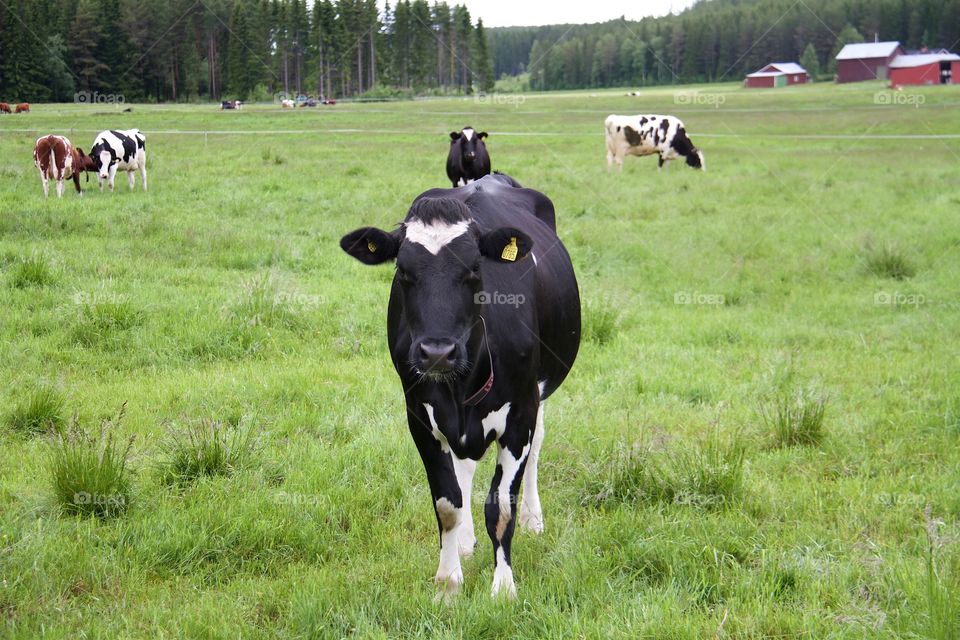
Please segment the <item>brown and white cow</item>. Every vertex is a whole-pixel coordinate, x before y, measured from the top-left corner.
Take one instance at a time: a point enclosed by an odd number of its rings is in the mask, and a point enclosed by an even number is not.
[[[16,114],[28,112],[30,111],[30,105],[27,103],[21,103],[16,106],[15,111]]]
[[[79,177],[81,172],[87,170],[94,170],[92,159],[84,154],[81,148],[74,148],[66,137],[52,134],[37,139],[34,154],[34,162],[40,173],[45,197],[49,196],[49,180],[55,180],[58,199],[63,196],[66,179],[73,179],[77,193],[82,196]]]
[[[9,104],[4,102],[0,102],[0,113],[6,113],[8,114],[12,113]]]

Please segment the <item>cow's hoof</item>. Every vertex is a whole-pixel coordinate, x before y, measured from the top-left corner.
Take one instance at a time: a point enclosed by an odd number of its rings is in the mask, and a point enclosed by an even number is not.
[[[464,581],[462,570],[459,568],[448,576],[442,576],[437,574],[434,579],[438,587],[438,591],[434,598],[434,602],[440,602],[449,603],[457,596]]]
[[[508,567],[506,570],[496,569],[494,575],[491,594],[492,598],[504,597],[510,600],[516,600],[516,589],[511,570]]]
[[[520,527],[535,534],[541,534],[544,530],[544,525],[542,512],[538,510],[536,511],[521,508],[520,513],[518,518]]]

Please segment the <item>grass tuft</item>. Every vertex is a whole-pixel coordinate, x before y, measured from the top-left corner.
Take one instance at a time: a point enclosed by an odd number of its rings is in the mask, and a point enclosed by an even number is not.
[[[54,282],[54,275],[53,270],[45,256],[41,254],[32,254],[28,256],[21,256],[14,264],[11,270],[11,286],[18,289],[46,286]]]
[[[738,503],[742,498],[744,486],[743,471],[745,449],[738,437],[724,438],[714,431],[701,445],[664,452],[655,452],[646,448],[620,450],[607,457],[613,461],[588,481],[583,501],[586,505],[599,506],[604,504],[651,503],[684,505],[715,509]]]
[[[770,432],[775,447],[806,446],[818,446],[824,438],[823,422],[825,413],[826,399],[817,392],[801,390],[792,394],[784,392],[777,395],[765,405],[761,405],[759,411],[763,421]]]
[[[142,322],[143,314],[125,296],[113,294],[99,293],[91,296],[79,294],[74,298],[78,308],[78,317],[72,333],[75,340],[86,347],[94,346],[110,340],[118,332],[129,330]]]
[[[66,402],[64,396],[55,388],[48,386],[40,386],[26,393],[14,407],[8,416],[7,423],[10,428],[17,432],[28,434],[34,434],[61,429],[64,425],[64,413]]]
[[[620,319],[620,313],[613,304],[608,301],[585,301],[583,308],[583,333],[585,338],[601,346],[605,345],[613,341],[619,331]]]
[[[130,504],[131,486],[127,464],[133,441],[132,436],[124,448],[114,441],[112,432],[124,418],[125,403],[116,417],[101,424],[99,434],[95,437],[81,430],[75,422],[59,432],[50,455],[50,467],[52,486],[55,499],[65,513],[92,516],[103,518],[117,516],[125,512]]]
[[[907,257],[892,245],[885,244],[878,248],[871,248],[867,250],[866,261],[867,270],[872,274],[878,277],[902,280],[915,276],[915,268]]]
[[[231,476],[236,470],[250,465],[255,455],[256,445],[252,430],[241,424],[234,426],[216,421],[205,420],[188,426],[184,431],[171,430],[170,439],[164,447],[165,457],[160,463],[160,475],[163,483],[169,485],[184,485],[205,477]]]

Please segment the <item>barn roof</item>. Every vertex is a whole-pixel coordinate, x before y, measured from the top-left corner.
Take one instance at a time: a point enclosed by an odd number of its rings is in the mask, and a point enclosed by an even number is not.
[[[796,63],[770,63],[762,68],[758,71],[747,75],[746,77],[751,78],[770,77],[782,75],[807,73],[805,69]]]
[[[860,43],[845,45],[837,55],[835,60],[871,59],[869,58],[884,58],[893,55],[900,46],[899,41],[890,41],[888,42]]]
[[[960,55],[949,53],[930,53],[926,54],[899,55],[889,64],[890,68],[911,68],[936,63],[950,61],[960,61]]]

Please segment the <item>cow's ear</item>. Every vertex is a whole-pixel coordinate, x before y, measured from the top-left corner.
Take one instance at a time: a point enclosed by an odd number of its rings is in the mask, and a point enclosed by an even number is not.
[[[451,131],[449,135],[452,141],[455,141],[460,138],[461,134],[460,132],[455,131]]]
[[[488,133],[484,131],[477,133],[477,137],[480,139],[486,138],[488,135]]]
[[[515,228],[505,227],[481,234],[479,245],[481,254],[492,260],[506,263],[522,261],[529,253],[533,245],[532,239],[525,233]]]
[[[341,238],[340,245],[345,252],[362,262],[369,265],[375,265],[396,258],[399,247],[398,232],[392,234],[373,227],[363,227],[345,235]]]

